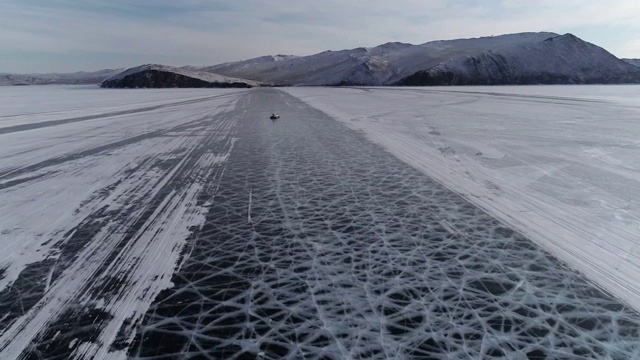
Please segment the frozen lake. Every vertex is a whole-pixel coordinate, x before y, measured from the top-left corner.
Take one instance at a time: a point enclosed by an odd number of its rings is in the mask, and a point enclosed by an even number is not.
[[[524,86],[346,89],[294,88],[286,91],[341,121],[350,128],[363,132],[369,139],[382,145],[393,154],[517,229],[564,261],[636,308],[640,309],[640,155],[640,85],[622,86]]]
[[[431,357],[532,359],[574,357],[625,359],[640,357],[640,316],[631,308],[640,309],[639,242],[640,192],[640,103],[638,86],[544,86],[536,87],[380,88],[300,88],[233,90],[105,90],[92,87],[0,87],[0,359],[259,358],[373,359]],[[273,111],[282,115],[275,123],[267,118]]]

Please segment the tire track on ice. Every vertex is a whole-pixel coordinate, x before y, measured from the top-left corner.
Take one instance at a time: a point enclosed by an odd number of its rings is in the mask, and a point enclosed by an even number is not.
[[[0,309],[13,308],[10,318],[0,318],[0,358],[53,357],[87,359],[124,356],[121,350],[129,342],[136,324],[157,292],[170,285],[170,275],[184,261],[192,228],[202,223],[205,211],[210,204],[226,160],[233,147],[238,118],[233,110],[169,129],[137,141],[162,139],[164,144],[154,156],[144,159],[135,167],[122,172],[123,177],[108,187],[100,190],[94,196],[104,206],[94,211],[78,226],[67,233],[64,240],[54,245],[51,254],[43,261],[27,267],[18,285],[14,284],[0,293]],[[28,298],[30,309],[19,307],[22,297]]]
[[[183,140],[178,139],[174,141],[169,135],[171,130],[186,130],[194,126],[201,126],[210,118],[204,117],[199,120],[176,126],[169,130],[155,132],[157,136],[153,137],[146,134],[144,140],[136,137],[101,146],[89,150],[89,154],[81,157],[73,153],[62,156],[70,163],[61,168],[62,162],[49,164],[47,166],[59,165],[52,169],[39,173],[26,173],[30,181],[21,181],[22,179],[9,180],[9,182],[21,182],[4,188],[4,196],[12,200],[12,192],[17,193],[13,197],[23,196],[20,188],[28,184],[34,187],[42,183],[47,188],[51,187],[50,182],[56,183],[67,177],[71,176],[77,179],[92,178],[94,183],[86,194],[85,200],[82,193],[71,192],[76,199],[83,199],[73,214],[67,214],[45,228],[38,228],[39,232],[35,234],[21,234],[19,230],[15,235],[13,229],[9,228],[4,231],[7,236],[19,236],[23,240],[5,243],[5,249],[0,255],[6,255],[4,259],[0,256],[0,263],[10,261],[10,268],[21,268],[20,263],[24,261],[28,263],[34,261],[23,255],[17,257],[13,254],[37,251],[42,252],[48,252],[47,248],[52,241],[58,242],[69,236],[66,230],[56,230],[57,227],[66,225],[68,229],[83,225],[82,214],[88,217],[95,211],[99,210],[99,201],[105,201],[113,187],[123,183],[137,189],[145,188],[146,182],[127,183],[136,172],[146,172],[147,176],[159,176],[152,163],[158,152],[153,156],[149,156],[149,152],[154,153],[155,147],[161,149],[167,147],[167,151],[184,146]],[[97,174],[91,168],[100,167],[110,156],[121,155],[128,164],[137,164],[112,174],[108,171]],[[34,211],[33,207],[42,204],[38,196],[32,196],[17,204],[18,213],[14,217],[27,219],[32,216],[27,213],[20,213],[20,208],[24,211]],[[95,181],[95,176],[105,176],[110,179],[114,178],[119,180],[105,187],[102,180]],[[10,275],[15,274],[15,270],[9,272],[8,279],[0,280],[0,291],[11,281],[16,280]],[[52,239],[41,243],[41,238],[49,235]],[[50,195],[50,191],[42,191],[43,196]],[[116,164],[105,163],[107,168]],[[62,232],[67,234],[62,238]],[[45,176],[38,177],[41,173]]]
[[[141,142],[149,139],[164,136],[168,136],[172,133],[177,132],[191,128],[201,126],[211,120],[209,116],[204,117],[185,124],[178,125],[172,128],[153,131],[95,147],[78,152],[64,155],[46,160],[38,163],[6,170],[0,173],[0,181],[8,179],[13,179],[0,184],[0,189],[11,187],[25,182],[24,178],[14,179],[21,175],[33,173],[43,169],[60,165],[70,161],[76,161],[82,158],[88,157]]]
[[[24,131],[37,129],[47,127],[62,125],[77,122],[86,121],[118,116],[127,115],[167,108],[178,107],[191,104],[208,101],[214,99],[225,97],[234,96],[235,92],[230,94],[219,95],[196,99],[186,100],[164,104],[150,106],[134,109],[130,109],[121,111],[77,117],[43,122],[4,127],[0,127],[0,135],[5,134]]]

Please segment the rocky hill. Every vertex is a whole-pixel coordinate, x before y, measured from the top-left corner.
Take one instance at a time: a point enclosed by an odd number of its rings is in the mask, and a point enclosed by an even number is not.
[[[481,51],[475,54],[450,58],[432,67],[415,73],[397,81],[393,85],[486,85],[509,84],[583,84],[640,83],[640,68],[635,67],[617,58],[603,49],[569,34],[558,36],[550,37],[542,41],[518,44]]]
[[[640,59],[636,59],[625,58],[621,59],[626,62],[635,66],[640,67]]]
[[[214,88],[246,88],[260,85],[260,81],[255,81],[229,77],[208,72],[191,70],[161,65],[150,64],[140,66],[128,69],[102,82],[101,87],[108,88]]]

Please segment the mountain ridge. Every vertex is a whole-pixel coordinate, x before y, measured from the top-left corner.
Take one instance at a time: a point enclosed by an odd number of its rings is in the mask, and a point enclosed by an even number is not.
[[[359,47],[341,50],[328,50],[307,56],[285,55],[267,55],[240,61],[228,62],[210,66],[172,66],[148,64],[125,69],[116,69],[65,74],[32,74],[22,75],[0,74],[0,85],[47,84],[75,84],[100,83],[104,87],[124,87],[117,83],[118,74],[128,73],[130,83],[125,87],[188,87],[237,86],[359,86],[462,85],[543,84],[640,83],[640,59],[619,59],[601,47],[587,42],[570,33],[561,35],[551,32],[525,32],[521,33],[448,40],[436,40],[416,45],[399,42],[389,42],[372,47]],[[155,76],[159,79],[148,82],[149,76]]]
[[[420,71],[391,85],[494,85],[553,84],[640,83],[640,70],[593,44],[586,42],[571,34],[566,34],[547,38],[541,42],[519,44],[499,49],[485,51],[463,58],[456,58],[439,64],[434,67]]]
[[[297,57],[278,63],[264,63],[252,66],[251,61],[228,63],[223,66],[214,66],[206,69],[225,75],[253,79],[284,86],[306,85],[310,86],[323,85],[345,86],[350,85],[478,85],[523,84],[640,83],[640,75],[634,67],[597,46],[584,41],[571,34],[560,35],[552,32],[528,32],[466,39],[438,40],[416,45],[400,43],[387,43],[371,48],[358,48],[336,51],[326,51],[303,57]]]
[[[625,61],[626,62],[635,66],[640,67],[640,58],[622,58],[621,60]]]

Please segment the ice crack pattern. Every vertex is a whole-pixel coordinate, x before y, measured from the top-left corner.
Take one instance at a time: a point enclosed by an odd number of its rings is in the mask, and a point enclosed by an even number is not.
[[[320,112],[277,90],[251,90],[237,140],[204,224],[193,233],[189,257],[172,279],[173,287],[162,291],[151,305],[128,353],[131,359],[479,359],[490,358],[517,359],[640,359],[640,317],[536,246],[468,202]],[[273,124],[264,115],[276,109],[283,117]]]

